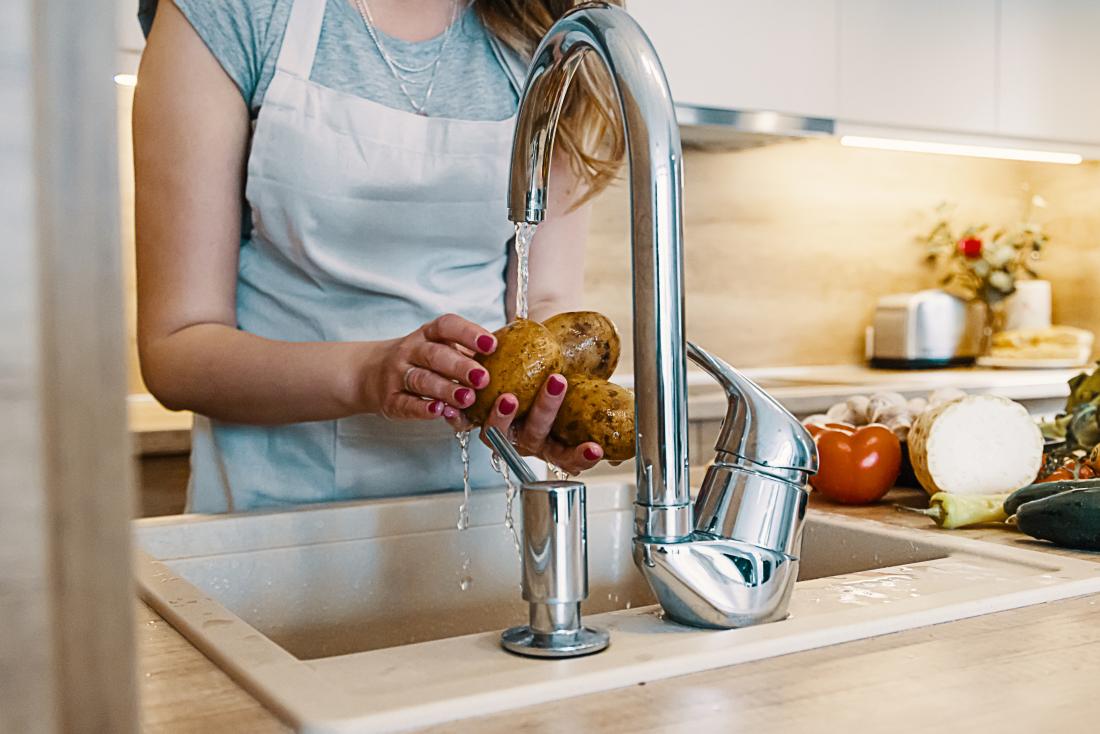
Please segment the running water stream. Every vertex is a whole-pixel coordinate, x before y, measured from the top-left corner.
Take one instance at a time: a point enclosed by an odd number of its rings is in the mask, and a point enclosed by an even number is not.
[[[463,469],[463,501],[459,509],[459,516],[457,524],[458,530],[463,531],[469,528],[469,508],[471,492],[469,476],[470,476],[470,465],[469,450],[470,430],[455,433],[459,444]]]
[[[514,244],[517,266],[515,318],[528,318],[529,251],[538,225],[520,222],[515,224],[515,233]],[[518,556],[520,555],[520,546],[514,523],[513,512],[514,499],[518,493],[519,487],[500,458],[494,453],[491,458],[491,467],[501,475],[507,486],[506,494],[505,525],[510,533]],[[467,530],[469,523],[470,483],[469,430],[455,434],[461,450],[461,458],[463,466],[463,501],[459,509],[458,530]],[[560,478],[564,477],[561,470],[554,467],[555,474]]]
[[[531,244],[537,228],[536,224],[519,222],[515,224],[515,233],[514,244],[517,261],[517,273],[516,306],[515,314],[516,318],[528,318],[529,253]]]
[[[519,490],[518,486],[511,476],[507,465],[495,451],[490,458],[492,469],[502,476],[506,484],[506,506],[504,523],[511,536],[517,557],[521,557],[521,552],[518,535],[515,527],[513,513],[513,501]]]

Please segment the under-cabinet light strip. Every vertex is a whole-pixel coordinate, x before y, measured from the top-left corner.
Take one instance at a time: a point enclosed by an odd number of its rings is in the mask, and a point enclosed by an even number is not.
[[[1081,163],[1083,159],[1081,155],[1075,153],[1007,148],[896,139],[850,135],[843,135],[840,142],[845,146],[909,152],[915,152],[1025,161],[1055,163],[1072,165]]]

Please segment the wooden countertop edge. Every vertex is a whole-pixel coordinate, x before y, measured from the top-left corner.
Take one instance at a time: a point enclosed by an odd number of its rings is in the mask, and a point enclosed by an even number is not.
[[[932,730],[1020,732],[1089,730],[1094,727],[1100,704],[1092,683],[1100,673],[1100,594],[1096,594],[927,627],[551,703],[487,717],[452,722],[426,731],[487,734],[523,731],[655,732],[693,730],[773,732],[840,731],[846,728],[902,734]],[[136,601],[143,730],[150,732],[286,732],[287,728],[143,602]],[[838,507],[813,496],[811,507],[896,525],[925,529],[1100,562],[1100,555],[1059,549],[996,526],[946,532],[929,526],[925,518],[894,510],[894,502],[919,507],[926,499],[922,491],[898,488],[880,504],[868,507]]]

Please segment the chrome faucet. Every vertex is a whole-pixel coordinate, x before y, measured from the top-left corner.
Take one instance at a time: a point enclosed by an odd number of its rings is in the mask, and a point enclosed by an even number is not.
[[[509,185],[509,217],[513,222],[540,223],[545,217],[551,157],[559,114],[577,66],[587,54],[599,59],[611,78],[625,131],[631,193],[637,493],[635,504],[634,559],[670,618],[694,626],[726,628],[783,618],[797,572],[808,475],[816,471],[816,452],[807,431],[765,392],[727,365],[685,342],[682,261],[682,157],[679,130],[664,70],[648,38],[628,12],[605,3],[593,1],[570,10],[552,26],[535,51],[519,106]],[[709,471],[693,513],[688,474],[686,352],[725,387],[731,403],[718,445],[718,458]]]

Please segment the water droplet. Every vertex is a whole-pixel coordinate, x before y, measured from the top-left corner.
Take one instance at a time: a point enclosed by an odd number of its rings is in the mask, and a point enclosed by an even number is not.
[[[473,582],[472,578],[468,576],[463,576],[459,582],[459,586],[460,590],[464,592],[468,590],[471,586]]]

